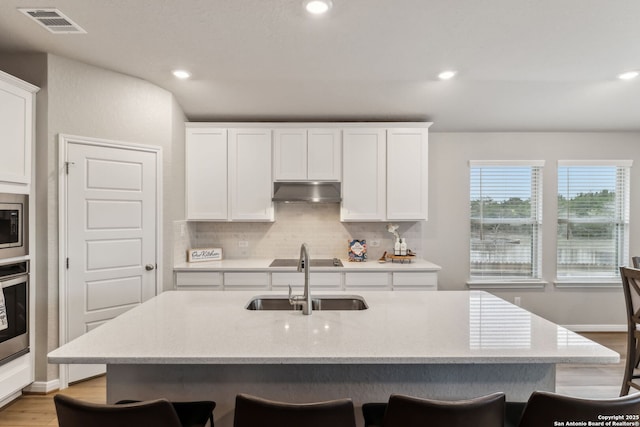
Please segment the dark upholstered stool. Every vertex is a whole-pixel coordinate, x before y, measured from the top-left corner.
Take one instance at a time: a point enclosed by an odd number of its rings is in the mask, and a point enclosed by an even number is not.
[[[172,404],[165,399],[154,400],[120,405],[108,405],[85,402],[63,395],[57,394],[54,398],[59,427],[111,427],[115,426],[122,427],[137,427],[142,426],[165,427],[181,427],[180,421]]]
[[[212,401],[188,401],[184,402],[170,402],[176,411],[182,427],[204,427],[209,422],[210,427],[214,427],[213,410],[215,409],[216,403]],[[116,403],[117,405],[124,404],[135,403],[135,400],[123,400]]]
[[[234,427],[260,427],[267,426],[290,427],[355,427],[355,415],[353,403],[350,399],[343,399],[324,402],[301,404],[288,403],[272,401],[243,394],[236,396],[236,403],[234,415]]]

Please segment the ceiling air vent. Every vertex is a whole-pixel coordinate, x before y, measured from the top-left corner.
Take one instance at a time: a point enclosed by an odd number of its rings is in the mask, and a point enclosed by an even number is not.
[[[83,34],[87,32],[58,10],[51,8],[43,9],[23,8],[19,8],[20,11],[38,23],[52,33],[57,34]]]

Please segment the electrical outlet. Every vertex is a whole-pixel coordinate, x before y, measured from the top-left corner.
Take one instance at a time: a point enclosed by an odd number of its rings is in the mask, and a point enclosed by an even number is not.
[[[249,245],[248,241],[244,240],[240,240],[239,242],[238,240],[238,247],[243,248],[247,248]]]
[[[379,247],[380,245],[380,241],[378,240],[371,240],[370,242],[370,246],[373,247]]]
[[[514,298],[514,304],[518,306],[521,306],[521,297],[517,296],[515,297]]]

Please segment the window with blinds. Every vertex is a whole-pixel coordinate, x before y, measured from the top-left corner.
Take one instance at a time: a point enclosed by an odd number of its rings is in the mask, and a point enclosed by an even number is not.
[[[631,162],[626,161],[586,162],[559,161],[558,166],[558,220],[557,243],[557,276],[559,281],[565,280],[586,279],[590,281],[609,278],[616,280],[619,276],[619,266],[627,264],[629,240],[629,190]]]
[[[541,274],[542,177],[543,162],[485,162],[471,161],[470,166],[470,272],[471,280],[500,280],[509,281],[527,279],[539,279]]]

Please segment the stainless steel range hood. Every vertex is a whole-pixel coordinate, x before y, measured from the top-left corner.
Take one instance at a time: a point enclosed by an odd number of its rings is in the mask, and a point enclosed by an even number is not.
[[[341,203],[341,186],[339,182],[330,182],[307,181],[303,182],[274,182],[274,195],[272,200],[277,202],[294,203]]]

